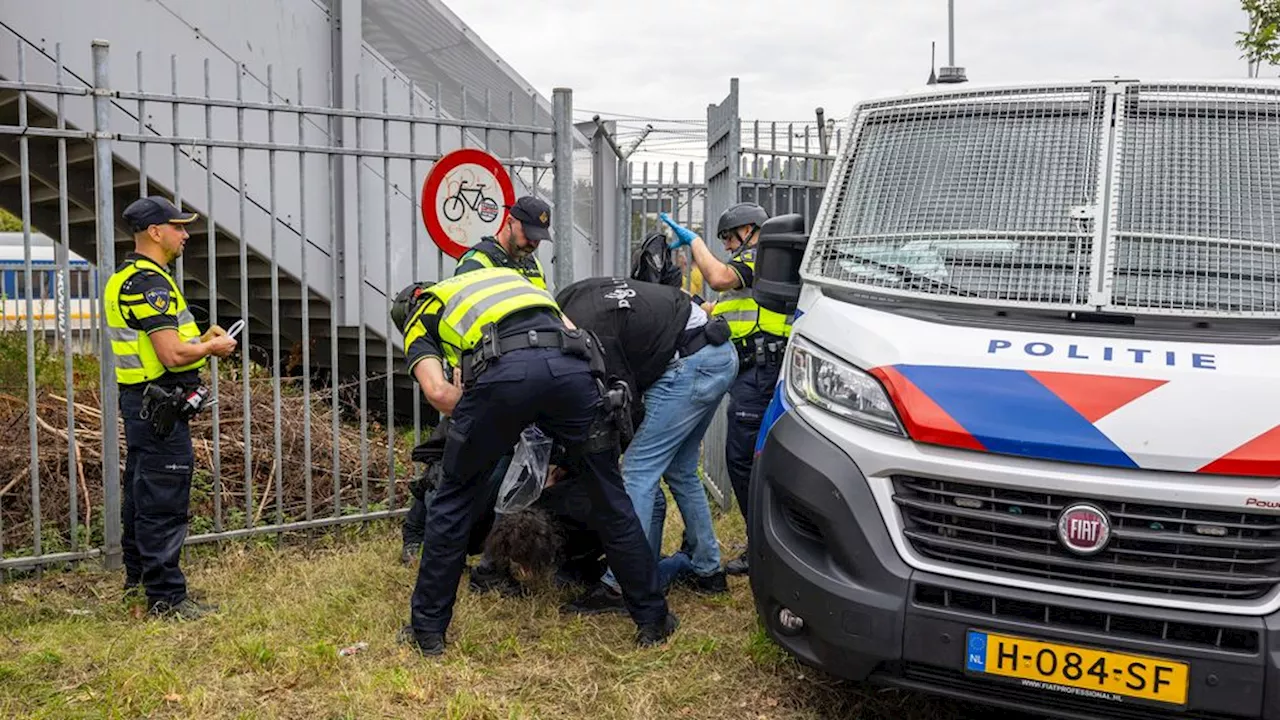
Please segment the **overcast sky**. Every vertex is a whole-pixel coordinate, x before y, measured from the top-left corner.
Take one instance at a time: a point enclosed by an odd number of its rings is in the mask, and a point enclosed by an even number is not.
[[[719,101],[728,91],[730,77],[740,77],[743,118],[775,120],[808,120],[817,106],[824,106],[829,117],[846,117],[855,101],[923,85],[929,73],[929,41],[937,40],[939,65],[947,64],[946,0],[622,0],[446,0],[449,7],[548,99],[555,86],[573,87],[575,108],[666,118],[705,118],[707,103]],[[965,67],[971,82],[1011,82],[1050,79],[1085,80],[1111,76],[1220,78],[1245,76],[1245,65],[1233,43],[1246,21],[1238,0],[956,0],[957,64]]]

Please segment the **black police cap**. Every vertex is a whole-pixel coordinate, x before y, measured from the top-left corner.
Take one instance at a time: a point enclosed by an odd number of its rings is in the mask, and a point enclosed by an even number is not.
[[[521,222],[526,236],[532,240],[542,241],[550,239],[549,229],[551,217],[551,209],[548,203],[540,199],[530,196],[522,196],[512,205],[508,207],[511,216]]]
[[[130,204],[123,212],[123,218],[129,226],[132,232],[140,232],[153,225],[170,223],[175,224],[187,224],[197,219],[199,215],[195,213],[184,213],[165,198],[160,196],[151,196],[139,199]]]

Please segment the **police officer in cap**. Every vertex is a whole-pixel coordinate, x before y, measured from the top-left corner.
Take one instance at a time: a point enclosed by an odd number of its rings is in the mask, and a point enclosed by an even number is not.
[[[676,233],[672,248],[690,246],[695,264],[710,287],[722,294],[711,315],[728,320],[732,340],[739,353],[739,372],[730,390],[726,444],[726,463],[739,508],[749,525],[749,488],[756,438],[779,376],[786,343],[791,331],[791,317],[762,308],[752,296],[757,241],[762,226],[768,219],[767,212],[759,204],[744,202],[730,206],[718,219],[716,234],[731,257],[728,263],[720,262],[697,234],[675,222],[663,212],[660,217]],[[749,572],[749,550],[726,565],[726,570],[731,576]]]
[[[575,454],[585,471],[592,508],[590,515],[621,585],[628,612],[638,627],[636,642],[643,646],[662,643],[679,625],[659,589],[656,565],[623,484],[618,465],[620,439],[606,406],[602,358],[596,340],[567,323],[553,298],[514,269],[496,267],[464,273],[426,287],[419,304],[402,326],[408,363],[431,405],[451,419],[443,459],[444,476],[428,508],[422,556],[412,597],[410,624],[400,636],[428,656],[443,653],[471,527],[490,504],[487,479],[495,462],[515,445],[523,428],[533,423]],[[456,369],[452,383],[445,377],[443,360]]]
[[[187,420],[204,404],[199,374],[209,356],[226,357],[236,348],[236,341],[215,325],[202,335],[168,266],[181,254],[189,235],[185,227],[199,216],[182,212],[161,196],[138,199],[126,208],[122,217],[134,234],[135,245],[106,284],[104,294],[106,323],[114,358],[120,409],[126,432],[127,458],[123,486],[123,553],[126,570],[126,592],[134,592],[140,584],[145,590],[150,614],[192,620],[216,609],[190,599],[179,561],[187,530],[192,471],[194,456]]]
[[[522,196],[512,205],[508,207],[508,214],[495,236],[485,236],[460,259],[455,274],[490,267],[505,267],[517,270],[539,288],[546,290],[545,274],[536,254],[540,243],[550,239],[550,206],[543,200],[530,196]]]

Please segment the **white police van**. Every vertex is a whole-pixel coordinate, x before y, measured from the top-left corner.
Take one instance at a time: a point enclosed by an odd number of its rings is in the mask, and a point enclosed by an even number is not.
[[[774,218],[761,236],[756,295],[763,305],[796,313],[782,378],[760,436],[751,500],[751,586],[769,635],[800,660],[835,674],[1064,717],[1280,718],[1280,84],[1263,82],[1160,83],[1119,80],[1024,87],[947,86],[857,105],[807,242],[797,216]]]

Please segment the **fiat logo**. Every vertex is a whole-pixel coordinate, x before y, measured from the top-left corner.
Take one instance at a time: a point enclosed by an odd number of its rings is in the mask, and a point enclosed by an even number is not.
[[[1066,508],[1059,518],[1057,528],[1060,543],[1071,552],[1080,555],[1092,555],[1102,551],[1110,540],[1111,526],[1109,518],[1101,509],[1089,504],[1078,504]]]

